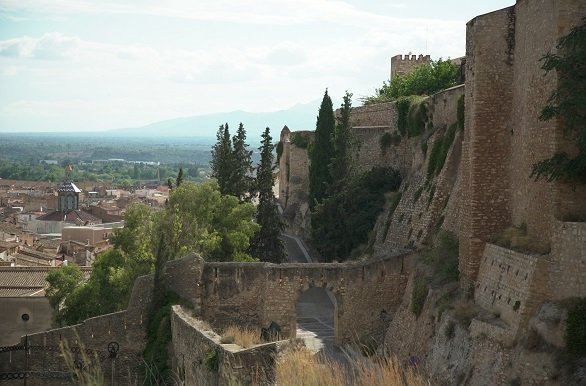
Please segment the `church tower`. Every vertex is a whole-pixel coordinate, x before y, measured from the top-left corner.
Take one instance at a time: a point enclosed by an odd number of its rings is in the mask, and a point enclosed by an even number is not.
[[[69,164],[66,166],[65,171],[66,177],[64,182],[57,188],[58,196],[58,211],[63,212],[75,211],[79,209],[79,195],[81,191],[71,180],[71,174],[73,170],[73,166]]]

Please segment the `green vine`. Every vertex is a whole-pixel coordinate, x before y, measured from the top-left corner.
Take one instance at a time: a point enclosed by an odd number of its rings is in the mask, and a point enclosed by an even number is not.
[[[549,97],[547,105],[543,109],[539,118],[545,121],[560,117],[563,127],[565,136],[575,143],[577,151],[573,154],[558,152],[551,157],[540,161],[533,165],[531,176],[536,180],[543,178],[550,182],[559,180],[564,182],[571,183],[574,187],[578,183],[586,183],[586,79],[584,75],[586,71],[586,17],[583,17],[582,24],[573,28],[568,35],[561,38],[557,46],[558,54],[548,53],[542,58],[542,68],[545,72],[556,71],[558,76],[558,86]]]

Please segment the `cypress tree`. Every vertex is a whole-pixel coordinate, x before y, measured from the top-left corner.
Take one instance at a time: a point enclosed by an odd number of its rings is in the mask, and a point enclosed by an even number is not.
[[[228,194],[233,194],[233,190],[230,185],[232,180],[231,176],[232,172],[232,155],[233,155],[231,139],[227,122],[226,124],[219,127],[217,134],[217,142],[212,148],[212,157],[211,164],[212,172],[211,176],[217,180],[221,193],[225,195]]]
[[[351,100],[352,94],[346,91],[341,108],[341,116],[339,121],[334,130],[333,141],[334,154],[332,158],[330,166],[331,184],[327,192],[329,196],[341,191],[350,175],[350,149],[351,145],[350,130],[350,122]]]
[[[335,124],[334,114],[332,102],[326,89],[319,111],[317,118],[314,143],[309,152],[310,163],[309,172],[309,202],[311,210],[326,197],[327,187],[332,182],[329,170],[329,166],[334,153],[334,149],[332,140]]]
[[[251,243],[251,254],[265,261],[276,263],[280,263],[284,261],[286,256],[283,244],[280,238],[283,226],[278,210],[277,201],[273,191],[273,172],[275,168],[273,152],[275,145],[271,143],[270,129],[267,127],[262,135],[261,147],[259,149],[261,153],[261,157],[260,162],[257,168],[255,185],[258,191],[259,200],[256,215],[256,221],[261,227],[259,231],[254,236]]]
[[[175,186],[178,187],[180,186],[183,181],[183,169],[181,168],[179,168],[179,171],[176,180]]]
[[[246,142],[246,131],[242,123],[240,123],[236,134],[232,139],[233,148],[232,155],[232,173],[230,187],[231,185],[232,194],[239,198],[242,201],[251,201],[251,190],[252,152],[248,150],[248,145]]]

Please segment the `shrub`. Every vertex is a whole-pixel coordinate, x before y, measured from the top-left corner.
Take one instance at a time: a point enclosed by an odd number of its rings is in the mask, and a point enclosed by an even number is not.
[[[219,370],[219,355],[217,351],[213,349],[209,351],[208,351],[204,359],[204,363],[207,368],[211,371],[216,372]]]
[[[147,376],[145,385],[156,384],[161,380],[168,380],[171,376],[171,366],[168,355],[167,347],[172,338],[170,317],[172,305],[180,303],[182,301],[178,295],[170,291],[163,296],[162,305],[151,317],[148,324],[147,333],[147,343],[143,355],[145,365],[150,368],[144,370],[146,374],[156,374],[157,379]]]
[[[397,107],[398,117],[397,125],[400,133],[403,137],[407,132],[407,122],[409,110],[411,102],[408,97],[401,97],[395,102]]]
[[[449,60],[440,60],[418,66],[410,72],[403,75],[398,75],[389,82],[385,81],[380,89],[375,89],[375,94],[361,99],[365,104],[378,103],[395,100],[401,97],[415,95],[431,95],[439,91],[456,85],[459,77],[459,67]]]
[[[305,149],[308,148],[309,142],[309,141],[308,137],[299,133],[294,133],[291,137],[291,141],[293,144],[299,148]]]
[[[409,138],[419,136],[424,132],[426,128],[426,124],[429,121],[428,116],[428,110],[427,103],[421,100],[422,99],[417,100],[412,98],[411,101],[408,113],[407,130],[407,134]]]
[[[393,138],[391,134],[389,132],[385,132],[380,138],[379,142],[380,144],[381,150],[384,154],[388,148],[389,147],[391,146],[393,142]]]
[[[565,335],[566,345],[569,352],[574,355],[581,357],[586,356],[586,298],[580,298],[568,311],[568,315]]]
[[[427,175],[428,179],[433,177],[439,174],[443,168],[448,152],[454,140],[457,126],[457,123],[450,126],[444,135],[435,140],[432,149],[429,159],[428,166]]]
[[[396,209],[396,208],[400,202],[402,196],[402,192],[392,192],[389,197],[389,210],[385,225],[384,236],[383,241],[386,240],[390,226],[392,218],[393,215]]]
[[[442,284],[459,280],[459,260],[459,242],[454,233],[446,231],[439,231],[431,249],[424,253],[424,261],[433,267],[433,273],[434,283],[438,284]]]
[[[280,141],[279,141],[276,146],[277,162],[277,166],[280,162],[280,159],[282,155],[283,151],[283,143]]]
[[[325,257],[326,261],[331,261],[336,259],[345,260],[350,256],[351,251],[358,246],[367,242],[369,233],[373,228],[377,217],[384,205],[385,199],[384,192],[396,190],[400,186],[401,178],[398,172],[389,168],[376,168],[351,180],[343,190],[328,198],[318,205],[312,216],[312,238],[314,245],[320,254]]]
[[[423,309],[428,292],[429,288],[429,284],[427,279],[423,277],[416,277],[414,283],[412,292],[411,307],[412,312],[418,317],[419,317]]]

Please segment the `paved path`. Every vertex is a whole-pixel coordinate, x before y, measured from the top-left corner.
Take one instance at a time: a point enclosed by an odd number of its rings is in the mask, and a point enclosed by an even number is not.
[[[334,317],[335,307],[333,301],[324,288],[310,288],[301,295],[297,304],[297,337],[303,339],[307,347],[315,353],[322,353],[329,356],[339,356],[340,351],[334,344]],[[283,234],[283,239],[288,255],[288,260],[292,262],[305,263],[313,261],[300,239],[294,236]]]

